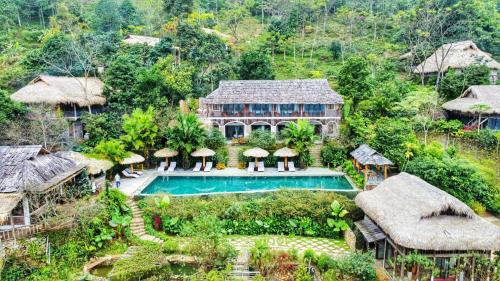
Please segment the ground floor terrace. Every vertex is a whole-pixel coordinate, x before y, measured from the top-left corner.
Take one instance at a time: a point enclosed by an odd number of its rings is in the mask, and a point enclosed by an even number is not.
[[[267,130],[280,136],[280,134],[290,122],[297,122],[298,117],[201,117],[205,122],[215,128],[219,129],[224,136],[229,140],[244,137],[248,137],[252,131],[259,130]],[[315,128],[315,133],[321,137],[335,137],[339,135],[340,121],[340,117],[301,117],[299,118],[308,120]]]

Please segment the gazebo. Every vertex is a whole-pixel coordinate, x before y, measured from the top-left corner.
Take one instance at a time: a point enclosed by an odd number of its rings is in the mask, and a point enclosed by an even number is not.
[[[160,158],[166,158],[166,167],[170,166],[169,165],[168,159],[172,157],[174,157],[178,155],[178,151],[167,148],[164,148],[159,150],[154,153],[154,156]]]
[[[358,172],[364,173],[365,178],[365,182],[367,186],[376,186],[379,182],[388,177],[388,166],[393,165],[393,162],[385,157],[380,153],[373,149],[369,145],[363,144],[349,154],[353,157],[353,165],[357,168]],[[380,171],[383,167],[383,179]],[[370,174],[375,174],[375,177],[370,177],[369,173]]]
[[[133,166],[133,164],[145,162],[145,158],[143,156],[133,153],[132,152],[129,156],[121,161],[120,160],[120,164],[125,165],[130,165],[130,172],[133,173],[134,173]],[[142,165],[141,163],[141,170],[143,170]]]
[[[258,159],[267,157],[269,154],[269,152],[261,148],[257,147],[246,150],[246,151],[243,152],[243,155],[247,157],[254,157],[255,159],[255,166],[257,169],[258,165]]]
[[[215,151],[212,150],[208,148],[200,148],[195,151],[191,153],[191,156],[196,157],[202,157],[202,169],[206,168],[205,167],[206,159],[206,157],[210,157],[214,155],[215,155]]]
[[[283,147],[283,148],[276,150],[273,154],[274,156],[279,157],[283,157],[285,161],[284,160],[285,169],[288,169],[288,158],[297,156],[297,155],[296,151],[292,149],[287,147]]]

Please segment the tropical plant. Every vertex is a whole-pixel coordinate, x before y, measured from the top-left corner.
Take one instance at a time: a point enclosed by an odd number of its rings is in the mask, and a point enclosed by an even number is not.
[[[308,120],[303,119],[299,119],[296,123],[292,122],[288,123],[286,128],[283,131],[283,136],[285,144],[290,147],[294,148],[298,155],[299,162],[301,167],[304,168],[310,164],[312,160],[310,157],[309,150],[319,138],[316,134],[315,136],[314,126],[310,124]]]
[[[136,150],[143,150],[146,157],[149,155],[148,150],[154,146],[158,136],[159,129],[155,121],[154,108],[151,106],[145,111],[139,108],[134,110],[131,115],[125,114],[123,117],[123,122],[122,127],[125,134],[121,136],[121,139],[133,149]]]
[[[206,136],[205,130],[195,114],[191,113],[179,113],[177,116],[175,125],[167,129],[167,146],[177,151],[181,154],[182,160],[182,165],[185,169],[189,168],[189,159],[190,155],[196,148],[201,147],[204,143]]]
[[[221,131],[215,128],[214,128],[212,129],[211,129],[207,136],[205,140],[205,146],[210,149],[214,150],[214,151],[224,147],[226,144],[226,140]]]
[[[115,229],[118,237],[121,238],[124,236],[125,228],[130,225],[132,218],[132,217],[128,215],[122,216],[121,214],[117,213],[115,214],[114,214],[109,222],[109,225]]]
[[[338,232],[347,230],[349,227],[344,218],[348,213],[348,211],[344,209],[344,207],[336,200],[334,201],[333,201],[330,207],[331,207],[331,214],[332,218],[328,218],[327,221],[328,226],[332,228],[336,231]]]
[[[91,153],[92,156],[96,156],[98,158],[102,158],[107,159],[111,161],[116,164],[125,158],[129,156],[129,152],[125,151],[125,146],[120,140],[113,139],[109,140],[104,140],[98,143],[93,149]]]
[[[247,139],[247,144],[250,146],[255,147],[259,147],[266,150],[271,150],[273,149],[275,144],[276,144],[276,140],[274,136],[269,130],[259,129],[251,132]]]
[[[480,131],[482,122],[481,123],[482,118],[482,114],[483,114],[488,110],[492,108],[488,105],[484,104],[476,104],[470,107],[470,108],[478,113],[478,124],[477,128],[478,132]]]

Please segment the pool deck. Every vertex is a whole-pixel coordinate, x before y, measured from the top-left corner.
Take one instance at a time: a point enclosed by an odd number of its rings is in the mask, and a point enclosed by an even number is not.
[[[147,170],[144,171],[144,175],[138,178],[122,178],[120,190],[129,196],[134,196],[139,195],[140,191],[158,176],[201,176],[199,177],[208,176],[250,176],[254,177],[261,176],[265,177],[276,176],[341,176],[345,175],[344,173],[331,170],[326,168],[311,167],[306,170],[298,170],[294,172],[278,172],[276,168],[266,168],[264,172],[249,172],[246,170],[234,168],[228,168],[221,170],[214,169],[210,172],[194,172],[191,170],[187,170],[177,169],[173,172],[159,172],[155,169]]]

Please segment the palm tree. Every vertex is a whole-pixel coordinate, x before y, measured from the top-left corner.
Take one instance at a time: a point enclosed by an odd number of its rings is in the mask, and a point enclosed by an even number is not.
[[[314,126],[310,124],[307,120],[303,119],[299,119],[296,123],[292,122],[288,123],[287,127],[283,131],[283,136],[285,144],[290,147],[294,148],[298,155],[300,166],[303,168],[309,165],[310,160],[309,150],[319,138],[315,133]]]
[[[492,108],[488,105],[484,104],[476,104],[474,105],[469,108],[477,112],[478,112],[478,132],[480,131],[481,125],[481,120],[482,114],[486,112],[488,110]]]
[[[175,125],[167,129],[167,144],[169,148],[179,151],[182,157],[182,165],[185,169],[189,168],[189,157],[192,152],[203,145],[206,137],[206,132],[201,123],[198,119],[197,116],[192,113],[179,113],[177,116]]]

